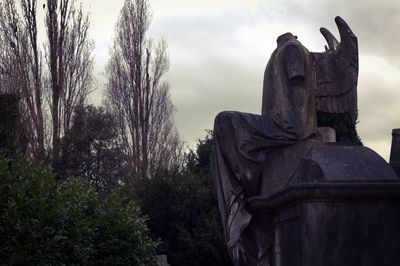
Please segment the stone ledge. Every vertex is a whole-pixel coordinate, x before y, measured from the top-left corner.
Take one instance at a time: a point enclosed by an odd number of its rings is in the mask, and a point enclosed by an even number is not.
[[[249,198],[246,203],[249,208],[255,210],[260,210],[271,211],[275,209],[300,202],[309,201],[355,201],[359,202],[374,201],[400,201],[400,181],[388,181],[378,180],[372,183],[369,179],[368,183],[357,182],[347,183],[312,184],[304,184],[294,187],[289,187],[281,191],[270,196],[257,196]]]

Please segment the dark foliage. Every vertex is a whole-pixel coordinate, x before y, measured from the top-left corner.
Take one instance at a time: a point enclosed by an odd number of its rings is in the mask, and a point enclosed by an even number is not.
[[[336,114],[323,112],[317,112],[317,119],[318,127],[330,127],[336,130],[336,141],[338,142],[353,143],[357,144],[362,145],[361,140],[357,133],[356,128],[356,124],[352,123],[351,117],[349,113],[340,114]]]
[[[125,203],[121,193],[113,192],[104,200],[99,199],[94,188],[87,183],[77,178],[70,178],[64,181],[57,181],[49,170],[42,166],[34,167],[28,165],[23,158],[17,157],[11,161],[0,157],[0,265],[155,265],[155,243],[151,240],[145,223],[145,219],[141,214],[138,207],[133,203]]]
[[[203,265],[216,266],[231,265],[230,259],[225,244],[216,198],[212,188],[212,179],[210,173],[210,156],[213,141],[211,131],[204,140],[199,141],[196,152],[191,152],[188,156],[188,163],[183,171],[176,170],[160,171],[152,178],[147,181],[137,195],[143,212],[149,216],[149,224],[153,237],[161,242],[158,248],[158,254],[167,254],[169,263],[174,266]]]
[[[62,140],[62,151],[61,162],[59,168],[59,172],[63,177],[72,176],[78,176],[88,181],[95,186],[98,192],[105,194],[112,190],[122,178],[127,176],[127,161],[125,156],[122,151],[122,147],[119,145],[115,122],[111,114],[107,112],[104,108],[91,106],[88,106],[80,106],[74,115],[72,127],[66,134]]]

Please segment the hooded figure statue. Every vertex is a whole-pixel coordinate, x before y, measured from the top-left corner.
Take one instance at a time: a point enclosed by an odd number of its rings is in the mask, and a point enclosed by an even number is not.
[[[315,95],[315,73],[312,55],[291,33],[286,33],[277,38],[277,47],[270,59],[266,68],[264,77],[262,115],[226,111],[219,114],[215,119],[214,130],[215,145],[213,155],[213,174],[224,231],[230,255],[235,266],[244,265],[270,265],[270,249],[272,241],[271,230],[271,222],[246,208],[245,203],[247,198],[259,195],[262,182],[268,182],[268,173],[265,169],[265,165],[275,156],[275,152],[281,148],[316,136],[317,125]]]
[[[271,215],[266,211],[258,212],[247,207],[246,202],[251,197],[259,196],[268,197],[285,187],[296,170],[302,157],[308,152],[310,146],[322,144],[316,139],[317,127],[317,112],[349,114],[354,124],[357,119],[358,39],[343,19],[336,16],[335,21],[341,37],[339,43],[330,31],[324,28],[320,29],[328,44],[324,53],[309,52],[290,32],[277,37],[277,46],[267,65],[264,76],[262,110],[262,115],[234,112],[223,112],[217,115],[214,126],[214,145],[212,164],[213,175],[224,232],[230,256],[235,266],[271,265],[272,223]]]

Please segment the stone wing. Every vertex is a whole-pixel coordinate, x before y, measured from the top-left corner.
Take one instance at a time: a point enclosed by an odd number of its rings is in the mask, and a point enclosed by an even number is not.
[[[343,19],[339,17],[334,18],[340,34],[340,44],[336,39],[327,29],[323,28],[320,29],[328,44],[324,53],[312,53],[315,61],[317,86],[316,91],[317,111],[332,113],[349,113],[354,123],[357,121],[358,112],[357,107],[357,91],[358,69],[358,45],[357,38]]]

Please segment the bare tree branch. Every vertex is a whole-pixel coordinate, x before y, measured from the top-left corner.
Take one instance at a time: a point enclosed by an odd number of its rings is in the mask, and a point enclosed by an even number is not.
[[[37,0],[20,0],[20,9],[18,9],[14,1],[10,0],[5,0],[0,5],[0,13],[2,18],[0,21],[1,30],[0,35],[0,68],[1,92],[10,92],[19,96],[22,100],[20,105],[23,123],[26,128],[26,134],[28,134],[27,152],[33,159],[40,160],[44,160],[45,150],[45,122],[43,112],[42,60],[38,47],[37,38],[36,8],[37,6]]]
[[[174,107],[170,98],[168,84],[163,79],[169,68],[169,61],[167,53],[167,46],[165,41],[161,41],[154,47],[152,41],[146,37],[151,17],[148,0],[126,0],[120,14],[116,29],[116,33],[110,59],[106,69],[106,73],[108,81],[105,97],[108,107],[118,120],[119,134],[127,153],[131,159],[131,170],[138,177],[143,178],[151,176],[158,168],[169,168],[177,161],[181,151],[182,143],[174,125],[173,118]]]
[[[75,0],[47,0],[47,5],[46,26],[48,38],[48,52],[47,61],[49,69],[51,85],[50,94],[50,101],[52,120],[52,151],[53,167],[56,169],[60,154],[60,137],[70,128],[71,124],[72,115],[76,107],[84,102],[90,90],[92,82],[93,59],[92,56],[93,44],[89,38],[88,30],[90,25],[88,16],[84,14],[81,7],[75,9]]]

